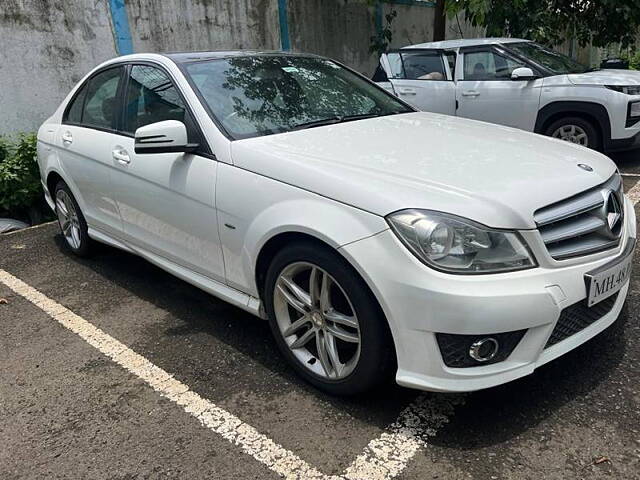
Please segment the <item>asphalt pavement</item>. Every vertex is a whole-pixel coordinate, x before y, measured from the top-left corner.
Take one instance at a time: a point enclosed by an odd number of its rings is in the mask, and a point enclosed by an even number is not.
[[[243,478],[317,477],[429,479],[640,479],[640,269],[637,255],[629,297],[622,315],[614,325],[581,347],[537,370],[533,375],[500,387],[463,395],[422,393],[393,386],[349,400],[327,396],[300,381],[280,357],[266,323],[202,292],[136,257],[105,246],[89,259],[78,259],[67,252],[55,223],[0,237],[0,300],[0,370],[0,479],[48,478],[136,479],[149,478]],[[625,190],[632,190],[640,179],[640,152],[614,156],[625,177]]]

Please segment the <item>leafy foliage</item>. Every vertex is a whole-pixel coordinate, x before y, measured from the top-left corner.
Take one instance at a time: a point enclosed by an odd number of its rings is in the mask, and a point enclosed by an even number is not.
[[[448,13],[453,14],[463,11],[470,22],[475,26],[486,27],[487,36],[507,36],[528,38],[549,45],[558,44],[570,36],[576,38],[583,47],[591,41],[594,46],[602,47],[612,43],[620,43],[624,48],[636,41],[640,25],[640,11],[637,0],[447,0],[446,6]]]
[[[0,212],[9,213],[16,210],[28,208],[41,198],[42,190],[38,166],[36,158],[36,134],[21,134],[15,139],[0,136]]]

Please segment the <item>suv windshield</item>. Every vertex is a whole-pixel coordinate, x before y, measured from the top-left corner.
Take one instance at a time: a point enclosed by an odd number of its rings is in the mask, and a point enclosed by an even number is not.
[[[503,46],[541,66],[555,74],[585,73],[590,68],[575,61],[567,56],[542,46],[533,42],[524,42],[520,43],[510,43]]]
[[[414,111],[386,92],[332,61],[322,58],[308,57],[263,55],[215,59],[186,64],[184,68],[212,114],[235,139],[246,138],[360,119]]]

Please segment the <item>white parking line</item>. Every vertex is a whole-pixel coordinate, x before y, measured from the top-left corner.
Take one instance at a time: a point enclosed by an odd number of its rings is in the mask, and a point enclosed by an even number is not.
[[[389,480],[400,474],[427,439],[435,435],[438,429],[448,421],[447,415],[451,414],[456,404],[461,403],[461,396],[422,395],[401,413],[397,421],[390,426],[389,431],[369,443],[365,450],[341,476],[327,476],[235,416],[194,392],[186,385],[177,380],[173,376],[73,312],[4,270],[0,269],[0,282],[45,312],[64,327],[77,334],[88,343],[151,387],[161,395],[180,406],[188,413],[196,418],[206,427],[242,449],[246,453],[276,473],[288,479],[357,480]]]
[[[244,452],[285,478],[296,479],[323,479],[328,478],[313,468],[294,454],[271,440],[243,421],[190,390],[188,386],[178,381],[171,375],[82,318],[7,272],[0,269],[0,282],[44,311],[63,326],[80,336],[88,343],[143,381],[166,398],[179,405],[188,413],[197,418],[203,425],[232,443],[239,446]]]

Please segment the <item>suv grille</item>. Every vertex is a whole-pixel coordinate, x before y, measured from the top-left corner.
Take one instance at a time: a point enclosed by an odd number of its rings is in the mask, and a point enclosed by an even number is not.
[[[586,300],[582,300],[562,310],[561,314],[553,331],[545,346],[547,348],[577,333],[603,317],[611,311],[618,297],[617,293],[588,308]]]
[[[585,255],[616,247],[619,243],[624,223],[624,202],[621,177],[617,173],[604,184],[534,212],[534,218],[539,231],[551,257],[558,260]]]

